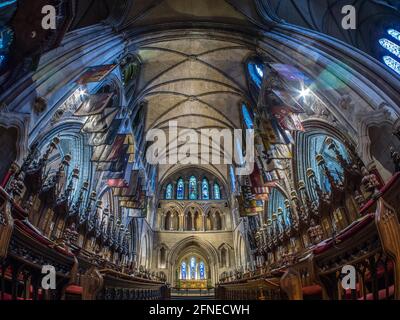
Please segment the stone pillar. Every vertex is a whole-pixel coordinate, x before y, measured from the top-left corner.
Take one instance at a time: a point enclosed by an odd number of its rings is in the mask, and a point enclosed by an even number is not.
[[[164,230],[165,228],[165,213],[162,213],[160,217],[160,227],[159,225],[160,230]]]
[[[170,215],[169,226],[169,230],[172,231],[173,231],[173,227],[174,213],[171,213]]]
[[[191,220],[192,226],[191,224],[192,230],[193,231],[195,231],[195,214],[193,213],[191,213]]]
[[[177,198],[177,191],[176,193],[177,189],[176,190],[177,186],[177,182],[175,181],[172,182],[173,190],[172,198],[175,199]]]
[[[184,216],[185,215],[181,214],[179,216],[179,231],[183,231],[184,229]]]
[[[185,201],[187,199],[189,199],[189,184],[187,180],[185,180],[184,183],[184,197]]]
[[[202,182],[198,180],[197,182],[198,186],[198,197],[197,197],[200,201],[202,198]]]
[[[213,226],[213,230],[217,230],[217,225],[216,221],[217,223],[216,218],[216,214],[214,211],[212,214]]]
[[[202,231],[205,231],[206,229],[206,216],[204,212],[202,215]]]

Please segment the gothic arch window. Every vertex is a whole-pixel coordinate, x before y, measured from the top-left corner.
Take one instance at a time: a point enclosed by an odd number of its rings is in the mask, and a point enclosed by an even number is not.
[[[185,261],[184,260],[181,264],[181,279],[187,279],[187,266]]]
[[[253,60],[249,62],[248,63],[248,71],[251,79],[255,85],[259,88],[261,88],[262,82],[262,80],[264,76],[264,67],[262,63],[259,61]]]
[[[192,200],[197,200],[198,196],[197,191],[197,181],[196,177],[192,176],[191,176],[189,180],[189,199]]]
[[[243,120],[245,124],[247,129],[254,129],[253,118],[250,113],[246,105],[246,104],[243,103],[242,106],[242,112]]]
[[[278,189],[274,188],[271,190],[270,200],[268,203],[267,211],[267,215],[268,219],[272,219],[272,215],[275,214],[277,215],[278,223],[279,226],[282,226],[282,222],[283,220],[286,225],[290,225],[290,221],[288,216],[288,212],[286,211],[285,202],[286,198],[285,197]]]
[[[202,199],[205,200],[209,200],[210,196],[209,198],[209,183],[207,179],[208,178],[203,178],[202,183]]]
[[[194,278],[195,280],[197,275],[196,272],[197,274],[196,265],[196,258],[194,257],[193,256],[190,260],[190,279],[194,280]]]
[[[324,173],[322,168],[317,164],[316,155],[322,155],[331,174],[337,183],[343,181],[343,169],[340,164],[336,158],[334,151],[329,148],[329,142],[328,137],[336,146],[336,147],[343,156],[344,158],[348,158],[347,152],[345,147],[342,143],[335,139],[327,136],[323,134],[318,134],[311,137],[309,141],[309,164],[307,167],[311,168],[315,173],[317,181],[322,189],[324,191],[329,193],[331,191],[331,187],[328,179]]]
[[[221,198],[220,187],[218,183],[214,183],[214,187],[213,185],[214,191],[214,199],[217,200],[221,200]]]
[[[380,38],[379,43],[385,51],[385,55],[383,56],[383,60],[386,65],[400,75],[400,31],[393,29],[388,29],[387,32],[390,37],[386,38]]]
[[[165,193],[165,199],[168,200],[172,200],[173,198],[173,187],[171,183],[167,185]]]
[[[201,261],[199,265],[200,280],[204,280],[205,278],[205,266],[203,261]]]
[[[182,178],[179,178],[177,182],[177,197],[175,197],[179,200],[183,200],[184,199],[184,195],[185,191],[184,182]]]

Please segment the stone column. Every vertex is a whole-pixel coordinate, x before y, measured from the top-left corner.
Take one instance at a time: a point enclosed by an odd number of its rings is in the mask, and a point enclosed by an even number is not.
[[[213,230],[217,230],[217,227],[216,214],[214,211],[212,215],[213,223]]]
[[[179,216],[179,231],[183,231],[184,229],[184,216],[185,215],[181,214]]]
[[[192,226],[192,231],[195,231],[195,214],[193,213],[191,213],[191,219],[192,225],[191,228]]]
[[[206,216],[204,212],[202,215],[202,231],[205,231],[206,229]]]
[[[175,181],[173,181],[172,184],[173,188],[173,192],[172,197],[174,199],[176,199],[177,194],[176,190],[177,186],[177,182]]]
[[[187,199],[189,199],[189,184],[187,180],[185,180],[184,183],[184,197],[185,201]]]
[[[202,198],[202,182],[198,180],[197,182],[198,186],[198,197],[197,197],[200,201]]]
[[[169,229],[171,231],[173,231],[173,225],[174,213],[172,213],[170,214]]]

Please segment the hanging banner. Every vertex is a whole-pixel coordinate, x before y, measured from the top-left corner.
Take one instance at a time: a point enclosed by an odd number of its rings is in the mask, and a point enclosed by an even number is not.
[[[96,133],[91,134],[89,140],[88,144],[92,146],[98,146],[107,144],[109,145],[113,144],[119,132],[122,121],[122,120],[118,119],[114,119],[111,124],[108,130],[104,132]]]
[[[117,114],[119,110],[117,109],[109,109],[111,110],[106,109],[105,112],[106,114],[102,115],[98,115],[89,117],[82,129],[82,132],[87,133],[96,133],[103,132],[107,131]]]
[[[85,85],[89,83],[98,82],[102,81],[105,78],[115,69],[117,65],[115,64],[112,64],[108,65],[103,65],[91,67],[87,68],[84,72],[80,77],[77,83],[81,85]]]
[[[74,114],[74,115],[79,117],[97,115],[103,113],[106,107],[108,106],[114,95],[113,93],[109,93],[105,94],[99,94],[91,95],[89,99],[82,104]]]
[[[282,106],[276,106],[271,108],[271,112],[275,118],[276,118],[279,123],[279,124],[283,129],[293,131],[300,131],[304,132],[305,130],[302,124],[302,122],[298,114],[290,112],[286,107]]]

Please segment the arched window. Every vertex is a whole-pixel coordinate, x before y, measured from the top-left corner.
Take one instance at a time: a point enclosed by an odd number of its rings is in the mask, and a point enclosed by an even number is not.
[[[283,217],[284,220],[286,225],[290,225],[290,221],[288,216],[288,212],[286,211],[285,202],[285,198],[283,194],[277,189],[273,188],[270,195],[270,199],[268,203],[267,214],[267,219],[271,219],[273,214],[277,214],[279,221],[279,226],[281,226],[281,223]],[[279,214],[279,212],[282,212],[282,217]]]
[[[165,194],[165,198],[166,200],[170,200],[173,199],[173,187],[171,183],[167,185]]]
[[[196,258],[194,257],[192,257],[190,261],[190,279],[194,280],[195,278],[196,280]]]
[[[199,266],[200,276],[200,280],[204,280],[205,278],[205,266],[203,261],[201,261]]]
[[[251,80],[255,83],[258,88],[261,88],[262,82],[262,80],[264,76],[264,67],[262,63],[254,61],[252,61],[248,63],[248,69],[250,76]]]
[[[385,54],[383,58],[384,63],[397,73],[400,75],[400,32],[394,29],[390,29],[386,32],[391,36],[390,40],[386,38],[383,38],[379,40],[380,45],[385,49],[386,56]]]
[[[315,156],[319,154],[322,155],[330,172],[333,177],[337,182],[341,182],[343,178],[343,169],[340,164],[336,158],[334,151],[329,148],[327,141],[328,137],[322,134],[320,134],[312,137],[309,142],[310,149],[309,150],[309,160],[310,162],[309,167],[313,169],[316,175],[316,178],[323,191],[327,192],[331,192],[331,187],[328,179],[320,166],[318,166]],[[335,139],[331,138],[336,147],[345,159],[348,157],[346,149],[342,143]]]
[[[189,199],[192,200],[197,200],[198,197],[197,192],[197,179],[193,176],[191,176],[189,180]]]
[[[207,179],[205,178],[203,178],[202,185],[202,199],[205,200],[209,200],[209,184]]]
[[[243,119],[247,129],[252,129],[254,128],[253,121],[253,117],[251,116],[249,111],[246,105],[247,104],[242,104],[242,113]]]
[[[177,184],[177,197],[175,197],[179,200],[183,200],[184,198],[185,189],[184,186],[184,182],[182,178],[179,178]]]
[[[181,264],[181,278],[182,280],[187,279],[187,272],[186,263],[184,260]]]
[[[219,187],[218,183],[214,183],[214,199],[216,200],[220,200],[221,198],[220,189],[220,185]]]

